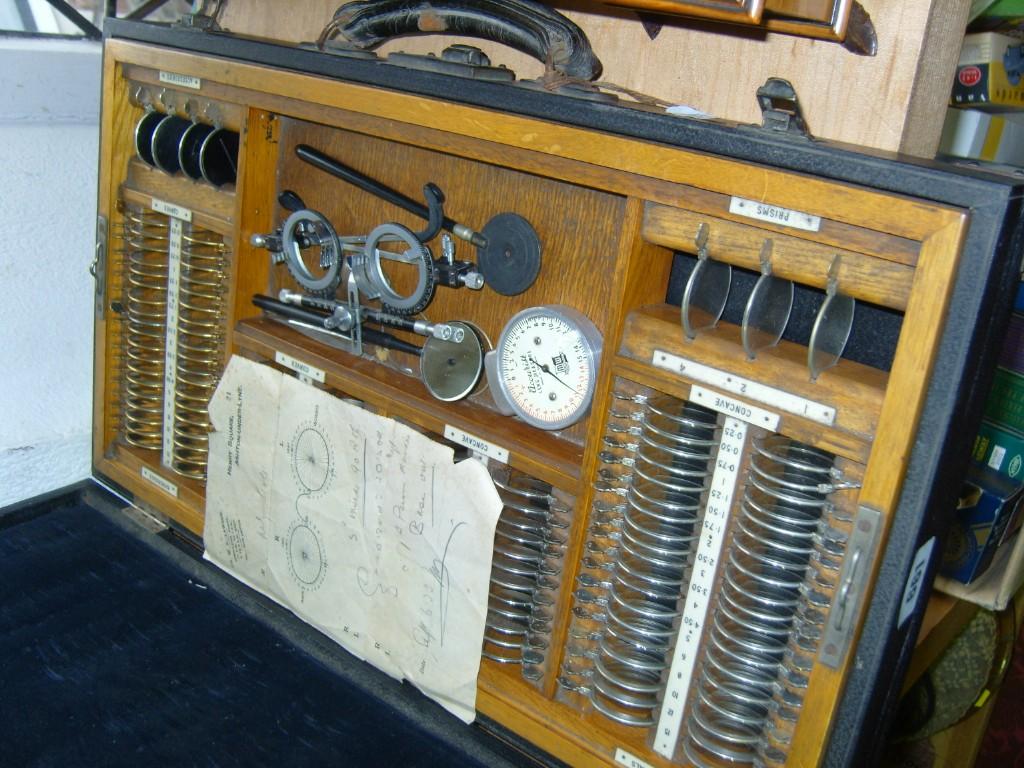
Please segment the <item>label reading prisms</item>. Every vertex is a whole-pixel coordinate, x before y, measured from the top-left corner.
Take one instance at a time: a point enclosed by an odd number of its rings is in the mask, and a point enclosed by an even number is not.
[[[780,226],[815,232],[819,231],[821,226],[821,218],[810,214],[765,203],[733,196],[730,200],[729,213],[757,220],[773,223]]]

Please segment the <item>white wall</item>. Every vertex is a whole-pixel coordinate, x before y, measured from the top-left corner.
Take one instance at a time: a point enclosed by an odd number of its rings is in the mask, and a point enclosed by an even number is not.
[[[0,37],[0,388],[0,507],[84,479],[90,472],[93,298],[93,280],[88,271],[93,257],[96,207],[101,46],[94,42]]]

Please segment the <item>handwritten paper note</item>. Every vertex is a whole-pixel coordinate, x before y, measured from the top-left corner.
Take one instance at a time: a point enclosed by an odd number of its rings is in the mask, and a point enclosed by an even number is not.
[[[467,723],[474,720],[476,685],[484,627],[494,533],[502,504],[484,465],[472,459],[454,463],[452,449],[390,419],[380,417],[262,365],[235,356],[230,363],[209,407],[212,423],[207,490],[205,557],[332,637],[352,653],[397,678],[407,679]]]

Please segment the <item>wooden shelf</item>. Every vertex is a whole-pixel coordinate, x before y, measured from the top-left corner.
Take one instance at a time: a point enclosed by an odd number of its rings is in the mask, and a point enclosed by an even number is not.
[[[807,347],[786,341],[759,352],[756,359],[748,359],[742,345],[739,326],[724,322],[691,340],[684,337],[678,307],[663,304],[644,307],[631,313],[627,319],[616,365],[618,372],[682,398],[689,397],[691,379],[654,364],[655,353],[662,353],[702,363],[726,374],[750,381],[763,380],[770,369],[776,390],[835,409],[835,422],[829,427],[805,417],[781,410],[781,431],[853,461],[866,463],[877,426],[888,378],[886,372],[844,359],[811,382],[807,368]],[[746,397],[751,402],[778,410],[773,403]]]
[[[500,415],[486,405],[489,395],[479,393],[472,398],[455,403],[442,402],[433,398],[418,379],[375,360],[355,356],[318,342],[281,323],[265,318],[243,320],[236,328],[234,342],[240,349],[273,361],[277,352],[282,352],[326,372],[326,386],[374,405],[386,415],[403,419],[442,436],[449,425],[507,449],[510,454],[510,465],[578,496],[582,445],[565,440],[557,434],[535,429],[518,420]]]

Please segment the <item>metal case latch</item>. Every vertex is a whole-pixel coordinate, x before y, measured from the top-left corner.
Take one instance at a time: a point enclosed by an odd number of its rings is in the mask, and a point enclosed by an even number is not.
[[[807,138],[812,137],[804,119],[797,95],[791,83],[783,78],[770,78],[757,91],[756,96],[762,112],[762,129],[792,136]]]
[[[852,641],[857,625],[856,620],[871,577],[880,539],[882,514],[877,510],[860,504],[848,542],[835,597],[830,611],[819,653],[819,660],[831,668],[839,668]]]
[[[97,219],[95,248],[93,260],[89,268],[90,273],[96,281],[95,292],[95,313],[98,318],[103,318],[105,309],[106,283],[106,261],[108,246],[108,222],[105,216],[99,215]]]

